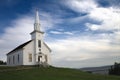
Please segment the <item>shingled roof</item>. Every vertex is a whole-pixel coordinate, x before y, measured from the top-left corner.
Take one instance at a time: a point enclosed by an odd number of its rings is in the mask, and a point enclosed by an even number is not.
[[[25,46],[33,40],[30,40],[20,45],[8,53],[7,54],[7,55],[12,53],[13,52],[23,48]]]

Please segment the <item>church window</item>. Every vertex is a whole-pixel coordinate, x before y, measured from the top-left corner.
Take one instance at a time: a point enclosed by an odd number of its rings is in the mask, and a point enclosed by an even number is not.
[[[41,51],[41,49],[38,50]]]
[[[38,47],[41,47],[41,42],[42,41],[38,40]]]
[[[8,60],[8,61],[10,65],[10,56]]]
[[[18,55],[18,64],[19,62],[19,53]]]
[[[46,54],[45,57],[45,61],[48,62],[48,58]]]
[[[39,54],[42,54],[40,51]]]
[[[32,62],[32,54],[29,54],[29,62]]]
[[[13,55],[13,65],[15,62],[15,57]]]

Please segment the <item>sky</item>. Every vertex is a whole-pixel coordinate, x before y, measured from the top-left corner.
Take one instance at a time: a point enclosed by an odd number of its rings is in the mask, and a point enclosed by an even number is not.
[[[31,39],[30,33],[32,32],[34,27],[35,13],[36,7],[39,11],[40,21],[41,26],[40,29],[45,32],[44,37],[45,41],[52,50],[51,57],[51,65],[59,67],[80,68],[85,67],[89,67],[102,66],[114,64],[114,62],[120,62],[120,0],[0,0],[0,60],[2,60],[6,61],[6,54],[13,49],[19,45]]]

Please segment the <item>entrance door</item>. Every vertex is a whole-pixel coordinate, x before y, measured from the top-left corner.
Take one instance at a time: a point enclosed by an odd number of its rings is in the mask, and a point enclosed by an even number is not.
[[[42,56],[38,56],[38,62],[41,63],[42,62],[41,59],[42,61]]]

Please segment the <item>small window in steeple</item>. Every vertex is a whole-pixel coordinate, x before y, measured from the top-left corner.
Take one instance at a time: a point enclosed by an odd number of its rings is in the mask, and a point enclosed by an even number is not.
[[[38,40],[38,47],[42,48],[41,47],[41,40]]]

